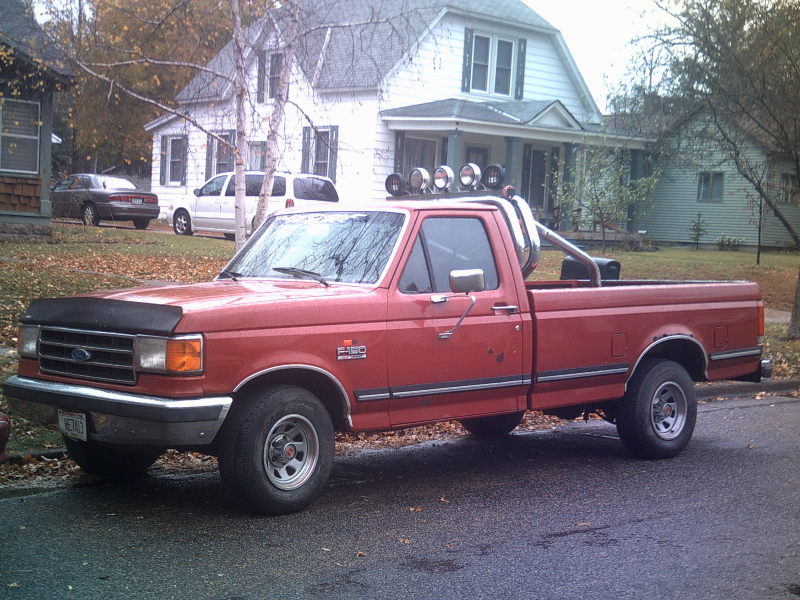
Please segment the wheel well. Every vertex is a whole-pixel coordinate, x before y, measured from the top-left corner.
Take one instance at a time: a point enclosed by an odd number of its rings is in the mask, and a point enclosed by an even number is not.
[[[695,338],[686,336],[665,338],[656,342],[644,352],[637,365],[645,358],[659,358],[672,361],[682,366],[689,374],[694,382],[707,380],[706,374],[707,366],[705,351]]]
[[[343,397],[342,392],[337,383],[321,372],[300,368],[291,368],[263,374],[249,381],[236,392],[234,399],[245,397],[252,390],[275,385],[294,385],[306,389],[317,397],[325,407],[331,418],[335,431],[343,431],[349,429],[349,425],[346,414],[347,399]]]

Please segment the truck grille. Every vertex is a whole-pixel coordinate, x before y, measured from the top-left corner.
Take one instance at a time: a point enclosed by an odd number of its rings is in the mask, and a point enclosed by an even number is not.
[[[40,331],[39,344],[40,370],[44,372],[64,376],[132,385],[136,384],[136,374],[133,366],[134,344],[135,336],[69,329],[42,327]]]

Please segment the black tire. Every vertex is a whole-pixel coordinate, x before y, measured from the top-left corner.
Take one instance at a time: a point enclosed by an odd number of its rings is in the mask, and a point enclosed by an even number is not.
[[[226,240],[231,241],[235,241],[235,234],[229,233],[225,233],[223,234]]]
[[[627,391],[615,411],[617,428],[621,440],[630,453],[639,458],[652,459],[662,459],[675,457],[688,445],[694,430],[697,414],[697,403],[693,382],[685,369],[673,361],[657,359],[644,359],[628,384]]]
[[[133,219],[133,223],[136,229],[141,230],[145,230],[149,226],[151,219],[142,217],[138,217]]]
[[[236,497],[242,499],[258,512],[269,515],[281,515],[300,511],[312,503],[323,490],[331,471],[335,450],[333,425],[327,410],[313,394],[300,387],[285,385],[266,388],[237,403],[226,420],[219,455],[220,471],[223,484]]]
[[[173,216],[173,230],[178,235],[186,235],[190,236],[194,233],[192,227],[191,217],[187,211],[183,209],[179,209]]]
[[[70,459],[77,463],[85,472],[101,476],[106,479],[118,481],[134,480],[143,477],[147,469],[163,454],[163,450],[118,450],[103,446],[91,441],[85,442],[64,437],[64,441]]]
[[[469,433],[478,437],[487,438],[495,438],[505,436],[516,428],[519,424],[524,416],[524,410],[516,413],[511,413],[461,420],[460,423]]]
[[[91,202],[86,202],[88,203],[84,204],[81,210],[81,219],[85,226],[98,226],[100,222],[99,214],[98,214],[96,206]]]

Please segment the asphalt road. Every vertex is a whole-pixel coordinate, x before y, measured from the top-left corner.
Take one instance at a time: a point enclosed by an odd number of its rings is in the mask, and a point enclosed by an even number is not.
[[[257,518],[235,505],[221,491],[217,474],[150,477],[136,485],[111,484],[69,489],[0,501],[0,599],[211,599],[216,600],[307,599],[651,599],[798,600],[800,593],[800,399],[768,396],[702,403],[694,440],[677,459],[649,462],[633,460],[624,452],[613,427],[602,422],[573,423],[553,431],[514,434],[492,444],[471,439],[337,458],[331,483],[319,501],[303,513],[279,518]]]

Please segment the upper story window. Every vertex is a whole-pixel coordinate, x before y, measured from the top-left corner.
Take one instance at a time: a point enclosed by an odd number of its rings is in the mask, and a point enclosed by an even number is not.
[[[477,92],[505,96],[512,96],[516,99],[523,99],[526,43],[524,39],[515,41],[492,35],[478,34],[467,28],[465,35],[464,60],[462,82],[462,92]]]
[[[724,175],[722,172],[700,172],[698,180],[698,201],[721,202],[723,199]]]
[[[257,102],[265,102],[265,97],[272,98],[276,97],[280,81],[280,77],[283,59],[283,53],[272,53],[268,55],[266,52],[259,52],[257,59]]]
[[[7,99],[3,99],[0,105],[0,170],[24,173],[38,173],[39,157],[39,132],[40,124],[39,103]]]

